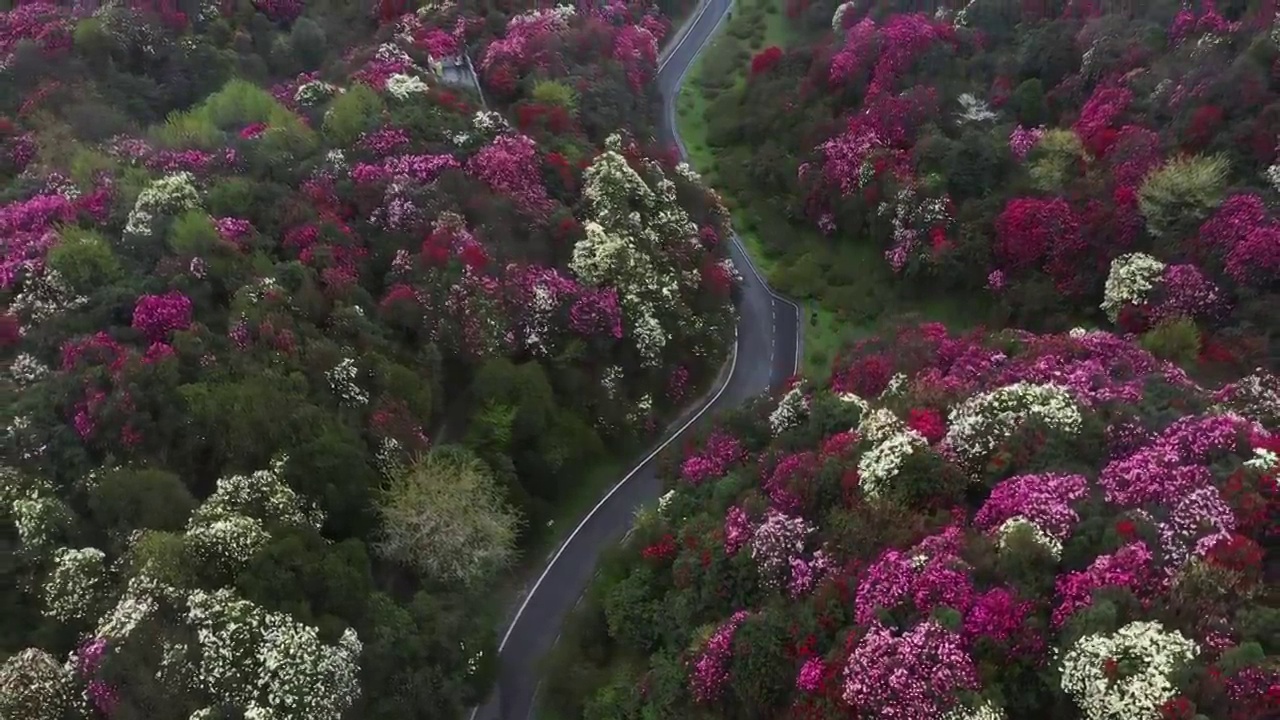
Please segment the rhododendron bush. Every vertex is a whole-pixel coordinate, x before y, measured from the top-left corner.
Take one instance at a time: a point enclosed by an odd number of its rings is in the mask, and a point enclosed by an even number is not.
[[[563,4],[533,9],[511,16],[500,37],[487,45],[479,61],[480,78],[491,95],[513,102],[518,111],[517,121],[521,130],[570,138],[583,135],[598,144],[622,122],[647,132],[657,107],[651,104],[655,96],[648,92],[656,75],[659,50],[670,30],[670,22],[654,3],[613,1],[583,5]]]
[[[928,323],[852,345],[824,382],[802,381],[786,392],[718,417],[715,429],[665,462],[666,494],[657,509],[639,515],[635,532],[577,614],[589,656],[563,650],[545,691],[553,704],[572,712],[576,682],[599,677],[584,707],[602,717],[955,718],[1264,718],[1280,712],[1280,673],[1273,547],[1280,508],[1276,377],[1263,373],[1211,390],[1122,336],[1084,329],[1057,335],[1012,331],[959,335]],[[611,674],[591,675],[592,664],[616,657]]]
[[[30,4],[0,14],[0,532],[7,539],[0,641],[0,718],[458,718],[487,693],[496,669],[495,629],[512,564],[554,538],[557,504],[617,455],[654,435],[719,372],[733,339],[735,270],[725,256],[726,212],[695,174],[653,150],[650,86],[667,23],[652,6],[611,4],[591,10],[485,16],[467,4],[426,7],[257,0],[253,2]],[[485,85],[505,71],[530,74],[530,98],[479,93],[465,53],[477,50],[475,64]],[[609,89],[584,84],[596,77],[621,79]]]
[[[1206,347],[1232,343],[1238,371],[1276,356],[1268,309],[1278,302],[1280,250],[1273,211],[1280,200],[1276,156],[1280,94],[1274,81],[1279,38],[1272,4],[1230,5],[1203,0],[1182,3],[1177,12],[1094,3],[996,5],[948,1],[927,15],[909,4],[882,1],[838,4],[829,20],[814,8],[789,20],[793,43],[740,61],[737,84],[702,78],[707,86],[731,86],[701,110],[719,189],[758,221],[762,245],[774,256],[774,286],[797,295],[813,295],[830,310],[853,315],[873,313],[880,296],[861,302],[842,258],[885,257],[875,282],[897,285],[908,303],[946,291],[972,298],[979,320],[1057,331],[1082,323],[1142,333],[1173,317],[1191,320]],[[1158,314],[1123,323],[1108,290],[1126,257],[1135,253],[1179,270],[1165,287],[1153,287],[1147,306],[1161,305]],[[1265,350],[1241,357],[1246,344]],[[1196,300],[1166,299],[1185,291]],[[834,258],[830,263],[812,261],[820,253]],[[1196,289],[1178,285],[1194,275]]]

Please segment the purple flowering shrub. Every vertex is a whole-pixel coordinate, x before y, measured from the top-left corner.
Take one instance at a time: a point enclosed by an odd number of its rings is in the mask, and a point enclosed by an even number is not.
[[[1040,335],[1024,332],[958,335],[929,323],[857,343],[845,353],[826,382],[800,385],[810,405],[796,425],[772,423],[779,398],[722,415],[716,428],[663,465],[668,491],[655,512],[642,515],[626,552],[645,567],[647,608],[631,610],[631,623],[677,624],[650,653],[650,667],[632,674],[644,708],[658,716],[910,719],[1030,717],[1186,717],[1259,718],[1280,708],[1274,619],[1275,597],[1264,589],[1280,506],[1276,380],[1264,374],[1210,391],[1124,337],[1102,332]],[[930,453],[963,481],[957,494],[938,481],[940,467],[910,462]],[[889,490],[906,483],[923,496],[909,501]],[[613,709],[606,687],[590,702]],[[633,652],[625,637],[613,636],[616,652]],[[848,428],[830,422],[852,408]],[[683,688],[670,686],[672,672],[683,676]]]

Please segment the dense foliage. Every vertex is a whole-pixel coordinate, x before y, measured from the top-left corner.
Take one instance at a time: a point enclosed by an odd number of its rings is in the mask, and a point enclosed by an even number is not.
[[[1280,465],[1280,380],[1261,372],[1211,392],[1125,338],[1096,330],[1041,336],[1022,331],[958,335],[930,323],[856,345],[823,383],[806,382],[722,417],[711,433],[665,460],[667,495],[640,519],[630,543],[606,564],[570,631],[547,695],[565,718],[874,718],[912,720],[1027,718],[1110,720],[1192,719],[1261,720],[1280,713],[1280,610],[1275,563],[1263,563],[1280,519],[1276,480]]]
[[[772,220],[758,228],[761,241],[781,259],[780,286],[840,307],[857,284],[845,268],[814,263],[812,247],[795,242],[785,220],[821,231],[829,245],[873,246],[896,281],[916,294],[942,289],[995,304],[1002,323],[1060,332],[1080,323],[1107,323],[1124,331],[1156,333],[1156,344],[1187,346],[1218,362],[1234,357],[1244,369],[1276,357],[1274,309],[1280,284],[1280,237],[1274,212],[1280,193],[1276,148],[1280,130],[1280,49],[1274,2],[1155,1],[1150,3],[944,1],[926,9],[911,1],[787,2],[792,32],[810,41],[759,50],[742,82],[714,93],[704,109],[708,143],[715,152],[716,182],[736,204]]]
[[[651,433],[719,370],[733,336],[732,265],[723,255],[724,211],[693,173],[647,148],[656,50],[669,25],[656,6],[611,4],[585,12],[440,5],[405,14],[406,4],[281,0],[189,3],[108,2],[75,9],[37,1],[0,14],[0,421],[5,459],[0,471],[0,716],[7,718],[396,718],[457,716],[489,691],[502,574],[561,503],[611,452]]]

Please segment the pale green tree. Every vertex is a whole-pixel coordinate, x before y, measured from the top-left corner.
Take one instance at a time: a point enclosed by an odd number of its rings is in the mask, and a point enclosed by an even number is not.
[[[445,446],[433,450],[418,459],[407,471],[391,480],[379,499],[378,508],[382,523],[382,534],[376,549],[382,556],[410,567],[434,580],[471,586],[478,585],[514,559],[518,517],[506,504],[487,467],[475,456],[464,448]]]

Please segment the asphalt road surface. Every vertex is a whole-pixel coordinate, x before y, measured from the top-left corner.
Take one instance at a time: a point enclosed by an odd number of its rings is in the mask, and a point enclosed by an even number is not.
[[[471,713],[470,720],[529,720],[534,717],[541,672],[540,661],[558,639],[565,618],[576,604],[593,575],[601,549],[618,541],[629,529],[636,507],[657,500],[661,487],[655,473],[654,450],[614,487],[586,517],[552,558],[526,596],[502,638],[497,688],[488,702]],[[732,238],[730,253],[743,279],[736,352],[726,384],[712,396],[704,411],[692,417],[690,424],[715,409],[732,407],[766,390],[779,387],[796,373],[799,357],[799,307],[771,292],[754,268],[737,237]],[[730,7],[730,0],[704,0],[683,38],[660,64],[659,84],[664,100],[664,134],[682,147],[674,127],[674,102],[689,67],[725,18]],[[668,436],[668,443],[690,425],[684,425]]]

